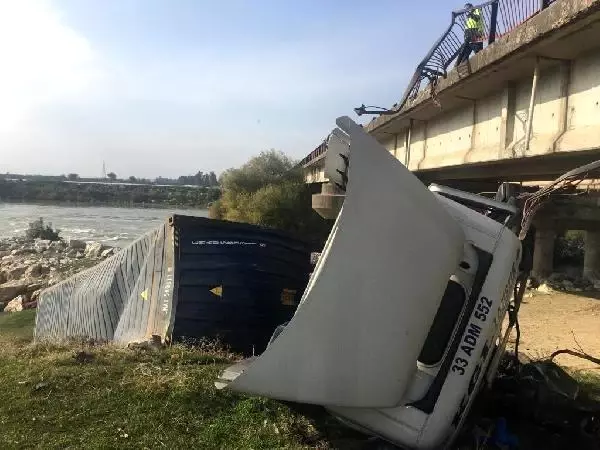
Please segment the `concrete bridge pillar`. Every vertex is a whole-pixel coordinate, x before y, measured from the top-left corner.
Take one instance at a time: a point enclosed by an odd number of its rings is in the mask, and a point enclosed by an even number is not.
[[[583,276],[589,279],[600,280],[600,231],[587,231],[585,239]]]
[[[344,192],[340,190],[337,186],[332,183],[323,183],[321,189],[321,194],[312,194],[312,208],[325,219],[335,219],[337,216],[342,206],[345,196]]]
[[[538,279],[542,279],[549,276],[553,271],[553,260],[555,240],[557,235],[556,231],[554,229],[546,228],[537,228],[535,235],[535,243],[533,259],[532,275]]]

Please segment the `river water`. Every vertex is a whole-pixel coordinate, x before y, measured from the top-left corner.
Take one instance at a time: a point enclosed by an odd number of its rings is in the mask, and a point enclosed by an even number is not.
[[[43,216],[45,222],[52,223],[53,228],[59,228],[61,237],[80,239],[86,241],[98,241],[113,246],[123,247],[148,231],[159,225],[172,214],[178,214],[207,217],[209,212],[205,210],[153,209],[109,207],[84,207],[0,203],[0,238],[10,237],[23,234],[31,222]]]

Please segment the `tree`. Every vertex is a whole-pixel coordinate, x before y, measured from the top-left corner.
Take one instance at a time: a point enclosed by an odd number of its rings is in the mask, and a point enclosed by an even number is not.
[[[69,173],[67,177],[68,180],[71,181],[75,181],[79,179],[79,175],[75,173]]]
[[[130,176],[129,179],[129,181],[133,183],[137,181],[137,180],[135,176]]]
[[[117,179],[117,175],[113,172],[111,172],[107,174],[107,178],[112,181],[115,181]]]
[[[251,159],[240,168],[227,170],[221,177],[221,199],[213,203],[210,208],[210,217],[267,226],[280,229],[298,234],[314,242],[316,248],[321,248],[332,224],[322,219],[311,207],[311,193],[303,178],[302,172],[292,160],[283,153],[271,150]]]
[[[239,169],[230,169],[224,172],[222,176],[222,186],[224,190],[228,190],[234,192],[239,192],[252,193],[265,186],[286,180],[298,182],[302,181],[302,174],[297,170],[293,170],[296,164],[291,159],[281,152],[271,150],[260,153],[260,155],[252,158]]]

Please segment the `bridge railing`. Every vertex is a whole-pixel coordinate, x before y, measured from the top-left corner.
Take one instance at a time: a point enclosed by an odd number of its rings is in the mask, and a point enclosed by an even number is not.
[[[461,51],[465,40],[466,21],[469,10],[464,9],[452,13],[452,20],[450,25],[444,33],[438,40],[417,67],[416,71],[401,101],[397,106],[397,110],[401,109],[409,99],[414,99],[425,83],[436,81],[438,77],[446,77],[448,69]],[[556,0],[492,0],[474,7],[480,9],[484,28],[484,44],[491,45],[496,39],[509,32],[535,15],[542,10],[550,6]]]
[[[310,164],[316,159],[317,159],[325,154],[327,150],[327,142],[323,141],[317,148],[310,153],[297,164],[301,167],[305,167]]]
[[[448,70],[461,52],[465,43],[465,34],[466,22],[470,8],[452,12],[452,19],[449,26],[419,64],[400,102],[394,106],[394,110],[368,110],[364,105],[354,110],[359,114],[394,114],[403,108],[407,101],[414,99],[424,86],[430,83],[435,83],[441,77],[446,78]],[[473,7],[480,10],[483,24],[483,35],[481,40],[484,46],[493,44],[498,38],[512,30],[552,4],[555,0],[491,0]]]
[[[465,32],[467,15],[469,10],[464,9],[452,12],[452,19],[450,25],[436,42],[418,66],[400,102],[394,106],[394,110],[387,110],[380,108],[376,111],[369,111],[364,105],[354,110],[359,114],[395,114],[403,108],[407,101],[415,98],[425,85],[436,82],[440,77],[446,77],[448,70],[461,51],[465,42]],[[484,46],[493,44],[496,40],[509,32],[555,2],[557,0],[491,0],[473,7],[480,9],[484,31],[482,38]],[[324,142],[299,162],[298,166],[305,167],[324,156],[327,150],[327,144]]]

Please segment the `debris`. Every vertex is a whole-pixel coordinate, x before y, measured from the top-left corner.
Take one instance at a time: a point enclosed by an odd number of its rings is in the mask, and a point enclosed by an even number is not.
[[[81,364],[85,363],[89,363],[93,361],[96,357],[91,353],[84,351],[80,351],[73,355],[73,359],[77,362]]]
[[[25,277],[30,278],[36,278],[41,276],[49,271],[50,270],[46,267],[45,267],[38,263],[36,263],[27,268],[25,272]]]
[[[26,301],[25,297],[23,295],[19,295],[19,296],[10,301],[4,308],[4,312],[18,312],[23,310],[25,306],[23,306]]]
[[[114,248],[110,248],[103,250],[100,255],[101,258],[106,258],[113,255],[114,253]]]
[[[83,250],[85,249],[87,244],[84,241],[75,239],[70,239],[68,242],[68,247],[71,249],[79,250]]]
[[[101,256],[101,253],[107,248],[98,242],[91,242],[86,245],[85,250],[85,256],[89,258],[97,258]]]
[[[29,280],[12,280],[0,285],[0,303],[4,303],[13,299],[19,295],[24,294],[28,291]]]
[[[35,391],[40,390],[48,386],[50,384],[47,382],[42,382],[44,381],[37,383],[34,388]]]
[[[554,292],[554,291],[548,284],[544,283],[543,283],[539,285],[536,290],[538,293],[545,294],[550,294]]]

